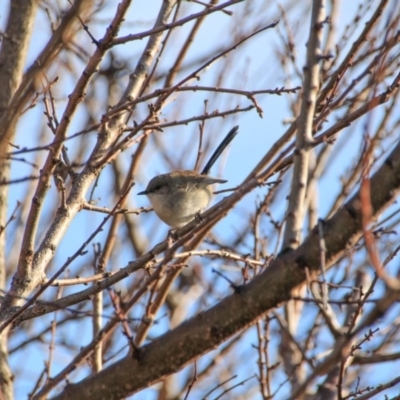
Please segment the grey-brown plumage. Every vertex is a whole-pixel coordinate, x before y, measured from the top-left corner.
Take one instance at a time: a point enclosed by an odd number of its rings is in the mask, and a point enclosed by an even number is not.
[[[210,204],[212,193],[210,186],[216,183],[224,183],[228,181],[210,177],[207,174],[215,162],[238,132],[238,126],[235,126],[227,135],[215,151],[206,165],[201,174],[188,170],[181,170],[165,174],[158,175],[149,181],[147,189],[137,194],[142,195],[147,195],[158,217],[165,223],[174,228],[182,226],[194,219],[196,215],[204,210]]]

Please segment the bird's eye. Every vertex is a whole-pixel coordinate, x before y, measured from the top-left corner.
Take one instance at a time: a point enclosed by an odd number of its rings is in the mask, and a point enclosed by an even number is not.
[[[154,192],[155,192],[161,189],[161,185],[159,185],[155,186],[152,190]]]

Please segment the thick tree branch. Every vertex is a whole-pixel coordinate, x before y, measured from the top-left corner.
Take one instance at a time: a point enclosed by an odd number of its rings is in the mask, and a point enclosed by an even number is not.
[[[306,277],[304,268],[308,267],[313,274],[318,274],[320,259],[319,234],[315,229],[297,250],[283,252],[271,264],[268,269],[248,284],[240,287],[231,295],[212,308],[187,321],[174,330],[167,333],[140,349],[134,357],[126,357],[107,368],[95,376],[87,378],[79,383],[67,386],[65,390],[54,399],[61,400],[82,396],[86,399],[118,399],[133,393],[156,382],[167,375],[178,371],[194,359],[211,350],[238,332],[252,325],[257,319],[290,299],[292,290],[305,283]],[[334,216],[325,222],[324,230],[325,234],[327,265],[331,266],[348,248],[356,243],[362,234],[362,216],[358,192]],[[375,217],[391,204],[400,189],[400,142],[371,179],[371,202]],[[111,384],[116,381],[120,382],[118,386]]]
[[[4,154],[15,132],[16,120],[11,127],[7,127],[4,120],[9,113],[12,112],[11,100],[20,84],[26,60],[28,46],[32,33],[32,29],[38,4],[38,0],[18,0],[10,2],[10,12],[7,25],[5,32],[2,36],[2,45],[0,53],[0,163],[0,182],[9,180],[10,160],[6,158]],[[0,398],[8,400],[13,398],[13,390],[12,386],[13,378],[8,363],[7,338],[5,335],[0,338]],[[6,234],[0,235],[0,289],[4,290],[6,286]],[[0,188],[0,226],[5,227],[7,219],[7,202],[9,191],[9,187],[3,184]]]

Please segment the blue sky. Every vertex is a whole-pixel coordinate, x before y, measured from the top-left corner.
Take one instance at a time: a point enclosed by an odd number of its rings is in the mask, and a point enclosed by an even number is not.
[[[288,126],[282,123],[291,116],[288,106],[288,96],[261,95],[256,97],[264,111],[264,118],[260,118],[255,111],[226,118],[222,121],[207,122],[205,134],[222,138],[232,126],[239,124],[240,130],[223,161],[223,178],[229,182],[221,188],[236,186],[242,181],[270,147],[285,131]],[[285,71],[276,71],[278,65],[274,50],[281,45],[276,30],[270,29],[253,38],[244,46],[240,47],[229,56],[235,67],[235,72],[224,86],[249,90],[272,89],[283,86],[288,78]],[[339,178],[352,164],[354,155],[359,153],[364,123],[358,122],[346,131],[352,138],[332,163],[326,175],[319,183],[320,198],[319,213],[324,218],[341,186]],[[224,47],[232,43],[228,34],[232,18],[222,13],[215,13],[206,20],[187,59],[188,64],[202,54],[208,54],[210,47],[217,43]],[[79,246],[103,220],[105,215],[83,212],[74,219],[53,260],[54,266],[60,266]],[[161,140],[173,148],[170,154],[178,160],[184,160],[184,168],[190,169],[194,165],[197,149],[197,123],[186,126],[165,129]],[[169,172],[163,158],[154,151],[154,147],[148,146],[144,155],[146,162],[140,169],[130,200],[130,207],[149,206],[148,199],[134,195],[143,189],[150,178],[159,173]],[[225,220],[221,221],[215,229],[228,242],[231,235],[247,222],[246,217],[251,214],[255,203],[268,189],[260,188],[244,198]],[[154,1],[138,0],[133,3],[119,36],[141,31],[150,27],[161,1]],[[39,103],[37,107],[21,118],[15,143],[29,147],[36,145],[36,133],[46,122],[43,112],[43,106]],[[27,66],[34,60],[45,44],[50,32],[47,17],[43,11],[39,11],[29,50]],[[149,248],[165,237],[169,227],[158,223],[154,215],[146,214],[139,217]],[[298,32],[295,39],[300,67],[304,64],[309,14],[293,14],[291,23]],[[114,51],[118,59],[127,63],[133,69],[146,40],[142,40],[116,47]],[[101,175],[100,190],[96,192],[99,205],[113,207],[112,186],[110,166]],[[66,103],[67,96],[72,90],[75,82],[71,75],[64,74],[61,78],[61,84],[55,88],[59,116]],[[204,92],[196,92],[196,97],[190,96],[181,114],[188,118],[202,113],[204,102],[210,95]],[[46,343],[38,346],[26,356],[26,362],[32,364],[32,379],[36,379],[37,371],[41,369],[44,355],[48,348]],[[125,246],[122,237],[112,262],[118,268],[125,266],[133,257],[133,251]],[[97,17],[102,22],[89,28],[96,38],[101,37],[114,11],[114,3],[109,1],[110,7]],[[211,86],[221,71],[221,64],[217,62],[201,75],[201,80],[194,84]],[[339,35],[351,20],[358,2],[347,2],[340,15]],[[69,130],[70,135],[84,128],[86,123],[86,105],[82,104]],[[267,2],[260,19],[267,25],[277,20],[278,8],[271,2]],[[81,343],[87,343],[91,336],[88,320],[86,329],[72,327],[68,334],[71,339],[79,336]],[[25,187],[21,185],[12,185],[9,205],[9,214],[14,208],[15,202],[24,197]],[[237,104],[243,107],[251,103],[246,99],[233,100],[226,95],[221,95],[219,110],[226,109]],[[12,178],[29,175],[32,171],[29,165],[22,163],[13,163]],[[240,15],[245,12],[246,3],[231,7],[237,21],[250,29],[254,21],[241,20]],[[103,98],[107,96],[100,81],[93,84],[97,94],[104,97],[99,100],[98,118],[106,111]],[[276,218],[282,218],[285,208],[284,196],[289,188],[287,184],[283,187],[282,202],[271,210]],[[25,396],[32,384],[31,377],[26,377],[26,382],[16,386],[17,396]],[[69,353],[60,349],[54,369],[62,367],[69,359]],[[166,318],[152,329],[151,335],[156,336],[168,328]],[[4,29],[7,2],[0,2],[0,29]],[[89,274],[91,254],[79,259],[71,269],[71,274],[79,265],[87,264]],[[163,118],[174,119],[175,101],[163,110]],[[221,296],[227,295],[231,289],[222,279],[218,286]],[[213,262],[204,261],[205,275],[208,279],[216,279],[210,271]],[[189,29],[189,24],[178,29],[173,39],[178,49],[179,35]],[[80,73],[85,65],[80,60],[72,58],[70,62]],[[169,50],[171,55],[160,67],[161,71],[169,68],[168,61],[175,54],[172,45]],[[71,153],[77,152],[79,143],[72,141],[67,144]],[[47,198],[48,204],[60,201],[54,189],[52,195]],[[246,341],[256,341],[254,328],[246,334]],[[128,149],[122,157],[126,162],[135,149]],[[155,393],[150,389],[145,392],[146,399],[154,399]],[[294,75],[291,80],[292,88],[302,84]],[[17,356],[10,359],[15,369],[21,359]],[[123,87],[128,79],[126,74],[121,76],[119,84]],[[46,227],[46,221],[52,216],[42,215],[41,226]],[[88,140],[93,144],[96,139],[96,133],[89,133]],[[221,173],[220,165],[215,165],[212,175]],[[94,240],[104,242],[106,230]],[[33,162],[36,154],[28,153],[25,158]],[[374,124],[379,118],[380,114],[378,110],[374,114]],[[52,134],[47,131],[47,142],[51,142]],[[82,288],[65,289],[65,294]],[[122,281],[118,289],[124,290],[125,285]],[[95,46],[85,49],[91,54]],[[192,148],[191,152],[186,151],[188,144]],[[50,321],[54,316],[47,316],[46,321]],[[64,7],[68,7],[68,2],[63,0]],[[144,398],[142,393],[134,398]],[[202,8],[193,6],[196,12]],[[275,239],[271,237],[271,249]],[[16,249],[8,249],[11,254]],[[13,338],[17,342],[23,338]],[[103,65],[109,61],[105,58]],[[54,76],[59,72],[53,71]]]

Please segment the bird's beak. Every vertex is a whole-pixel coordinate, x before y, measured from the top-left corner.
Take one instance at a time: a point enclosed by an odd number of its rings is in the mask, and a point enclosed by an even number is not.
[[[148,193],[148,191],[146,190],[143,191],[136,194],[139,195],[147,195]]]

